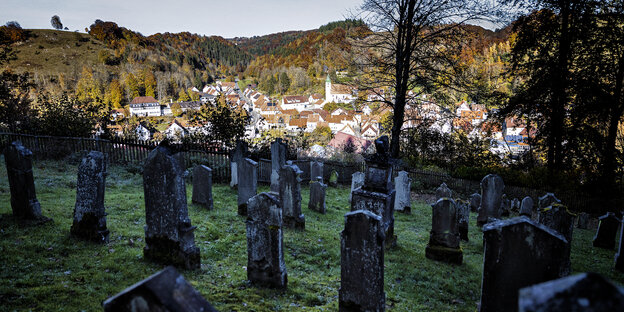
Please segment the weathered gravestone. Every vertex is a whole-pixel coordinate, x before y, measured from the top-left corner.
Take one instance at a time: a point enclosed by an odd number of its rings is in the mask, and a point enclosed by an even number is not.
[[[363,172],[356,172],[352,174],[351,186],[351,190],[349,196],[349,203],[353,202],[352,201],[352,194],[356,189],[360,188],[364,185],[365,175]]]
[[[480,312],[499,311],[517,311],[518,305],[518,290],[525,287],[560,277],[561,268],[565,263],[563,256],[567,242],[562,235],[543,225],[535,222],[525,217],[518,217],[510,219],[498,221],[486,224],[483,228],[484,248],[484,259],[480,308]]]
[[[336,170],[332,170],[330,173],[328,184],[329,186],[333,187],[337,187],[338,185],[338,181],[339,175],[337,171]]]
[[[257,189],[257,173],[258,163],[250,159],[246,158],[238,165],[238,180],[239,182],[237,192],[238,190],[238,214],[243,216],[247,215],[247,201],[252,197],[256,195]]]
[[[248,206],[248,215],[246,223],[248,260],[247,271],[248,279],[254,284],[277,288],[285,288],[287,285],[287,275],[283,251],[282,212],[278,197],[272,193],[262,193],[250,198]]]
[[[406,213],[411,213],[411,179],[406,171],[400,171],[395,179],[394,178],[396,191],[395,200],[395,205],[394,207],[395,211],[398,211]]]
[[[562,278],[523,288],[519,292],[518,306],[520,312],[599,312],[624,311],[624,291],[600,275],[595,273],[584,273],[576,275]]]
[[[552,206],[541,209],[538,222],[554,230],[565,237],[567,241],[566,250],[564,254],[565,265],[562,268],[561,276],[567,276],[570,272],[570,257],[571,245],[573,236],[574,222],[576,215],[570,213],[566,206],[555,203]]]
[[[70,230],[71,235],[77,237],[97,242],[107,243],[109,239],[109,231],[106,226],[106,216],[104,203],[106,170],[106,159],[103,153],[96,151],[91,151],[87,156],[83,158],[78,168],[76,200],[73,216],[73,223]]]
[[[463,259],[463,254],[460,245],[460,240],[458,228],[456,205],[452,199],[444,197],[439,199],[432,207],[432,227],[429,242],[425,250],[425,256],[430,259],[455,264],[461,264]]]
[[[500,214],[498,214],[502,217],[509,217],[510,215],[511,201],[508,199],[506,194],[503,194],[501,198]]]
[[[365,176],[364,186],[352,192],[351,211],[362,210],[370,211],[382,217],[385,237],[385,246],[388,248],[396,245],[396,237],[394,234],[394,208],[395,192],[392,181],[392,167],[390,163],[389,152],[389,145],[387,136],[383,136],[375,142],[377,150],[377,153],[367,159],[367,170]]]
[[[517,198],[513,198],[511,201],[511,210],[515,212],[518,212],[520,208],[520,200]]]
[[[599,218],[599,225],[595,236],[593,240],[593,246],[596,247],[608,249],[614,249],[617,231],[620,225],[621,221],[614,213],[610,212],[604,215]]]
[[[436,189],[435,194],[436,201],[441,198],[451,198],[452,196],[452,192],[444,182]]]
[[[531,197],[527,196],[522,200],[519,214],[521,215],[519,216],[527,216],[528,218],[532,218],[533,212],[533,201]]]
[[[300,170],[296,165],[285,165],[280,169],[279,184],[279,193],[281,206],[283,214],[283,225],[288,228],[305,229],[305,218],[301,211],[301,180],[300,176],[302,172]]]
[[[471,195],[469,201],[470,199],[470,208],[472,212],[477,212],[480,206],[481,202],[481,195],[477,193],[475,193]]]
[[[287,147],[286,143],[282,142],[282,138],[278,138],[272,143],[270,148],[271,152],[271,165],[270,188],[271,192],[279,193],[279,170],[286,164],[287,152]]]
[[[248,146],[247,142],[241,140],[237,140],[235,148],[230,155],[231,179],[230,187],[237,187],[238,183],[238,164],[243,161],[246,156],[248,152]]]
[[[469,227],[470,206],[470,202],[459,200],[455,200],[456,206],[458,229],[460,239],[465,241],[469,241],[468,233]]]
[[[321,181],[310,181],[310,197],[308,205],[308,209],[319,212],[325,215],[326,211],[326,193],[327,185],[322,183]]]
[[[589,223],[590,215],[587,213],[583,212],[578,215],[578,219],[577,226],[579,229],[589,229]]]
[[[553,204],[557,203],[561,203],[561,199],[560,201],[553,193],[547,193],[541,197],[538,198],[538,211],[542,209],[550,206]]]
[[[310,161],[310,182],[319,180],[317,181],[323,182],[323,175],[324,163],[320,161]]]
[[[192,202],[204,206],[206,209],[211,210],[215,207],[213,206],[212,185],[212,169],[206,166],[202,165],[197,165],[193,170],[193,175]]]
[[[383,222],[380,216],[369,211],[357,210],[345,214],[345,227],[341,235],[341,282],[339,292],[339,311],[385,311],[384,277],[384,237]]]
[[[188,214],[186,191],[184,176],[184,170],[181,165],[180,154],[174,154],[168,146],[160,145],[150,152],[145,161],[143,177],[146,217],[144,254],[145,258],[168,264],[176,265],[191,269],[200,268],[200,251],[195,245],[193,232],[196,227],[192,226]]]
[[[502,178],[495,174],[489,174],[482,179],[481,184],[481,200],[478,217],[477,218],[477,225],[481,226],[487,223],[489,218],[500,218],[500,209],[502,201],[502,194],[504,187],[504,183]]]
[[[216,310],[202,297],[200,293],[196,290],[172,266],[168,266],[163,270],[127,288],[121,292],[109,298],[102,303],[105,312],[148,312],[153,311],[186,312],[216,312]]]
[[[32,170],[32,152],[23,146],[20,141],[14,141],[3,150],[11,196],[11,205],[13,216],[24,220],[33,221],[36,223],[41,223],[51,221],[51,219],[43,216],[41,212],[41,207],[36,197],[33,173]]]
[[[620,222],[620,235],[618,251],[615,256],[615,269],[621,272],[624,272],[624,222]]]

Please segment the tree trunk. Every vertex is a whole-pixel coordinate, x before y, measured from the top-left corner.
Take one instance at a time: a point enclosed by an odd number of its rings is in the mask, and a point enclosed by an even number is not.
[[[623,115],[624,105],[622,102],[622,97],[624,74],[624,55],[619,60],[618,69],[616,76],[615,87],[613,101],[608,128],[608,132],[603,155],[604,159],[603,168],[603,180],[605,184],[605,190],[611,191],[615,185],[615,154],[618,125]]]

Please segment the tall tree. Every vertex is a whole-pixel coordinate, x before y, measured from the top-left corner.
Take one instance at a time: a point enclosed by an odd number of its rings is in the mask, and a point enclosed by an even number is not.
[[[59,30],[63,29],[63,25],[61,21],[59,16],[57,15],[55,15],[51,17],[51,24],[53,28]]]
[[[417,91],[413,100],[417,100],[421,94],[441,95],[440,90],[450,87],[455,83],[457,58],[462,24],[486,16],[495,10],[485,1],[469,0],[365,0],[361,8],[361,17],[374,32],[370,37],[356,41],[357,50],[354,57],[357,67],[365,70],[365,78],[361,80],[359,87],[374,92],[382,87],[392,87],[392,92],[383,95],[383,102],[392,107],[394,111],[390,145],[392,157],[398,158],[400,153],[400,136],[405,116],[405,107],[408,100],[407,96],[409,91]]]
[[[242,139],[245,133],[245,127],[248,123],[249,118],[245,110],[235,105],[230,105],[227,101],[225,96],[219,94],[215,105],[203,105],[199,113],[195,115],[195,121],[205,125],[206,133],[208,133],[208,137],[203,139],[209,141],[217,141],[226,144],[233,144],[237,140]]]

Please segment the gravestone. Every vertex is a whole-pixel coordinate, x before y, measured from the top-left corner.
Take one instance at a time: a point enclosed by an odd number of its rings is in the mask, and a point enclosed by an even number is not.
[[[518,212],[520,208],[520,200],[517,198],[513,198],[511,201],[511,210],[515,212]]]
[[[356,172],[352,174],[351,186],[351,190],[349,196],[349,203],[353,202],[352,201],[352,193],[357,189],[363,186],[364,185],[365,175],[363,172]]]
[[[308,209],[319,212],[325,215],[326,211],[326,193],[327,185],[322,183],[321,181],[310,181],[310,197],[308,205]]]
[[[247,246],[248,256],[247,275],[252,284],[284,289],[287,285],[287,275],[283,251],[282,211],[278,197],[272,193],[262,193],[252,197],[249,201],[248,208],[248,214],[246,224]]]
[[[615,256],[615,269],[619,271],[624,273],[624,222],[620,222],[620,235],[618,251]]]
[[[481,200],[478,217],[477,218],[477,225],[481,226],[488,222],[488,218],[500,218],[500,209],[502,201],[502,193],[504,189],[504,183],[502,178],[495,174],[489,174],[482,179],[481,184]]]
[[[483,228],[484,250],[484,259],[480,308],[480,312],[501,311],[518,311],[518,290],[525,287],[560,277],[561,268],[565,263],[563,256],[567,243],[562,235],[543,225],[535,222],[524,216],[485,224]]]
[[[367,166],[364,184],[361,188],[354,190],[352,194],[351,211],[362,210],[370,211],[382,217],[385,237],[385,244],[386,248],[392,247],[396,245],[396,237],[394,233],[394,208],[395,192],[392,181],[392,167],[390,163],[389,152],[389,145],[387,136],[383,136],[375,142],[377,150],[376,154],[372,155],[366,160]]]
[[[283,225],[288,228],[305,229],[305,218],[301,211],[301,180],[300,176],[302,172],[296,165],[290,165],[290,164],[282,167],[279,172],[280,173],[279,180],[279,193],[281,206],[283,214]]]
[[[618,287],[608,280],[600,275],[595,273],[584,273],[549,281],[520,289],[518,302],[519,312],[594,312],[623,311],[624,307],[624,293],[622,289]]]
[[[96,242],[107,243],[109,240],[109,231],[106,226],[106,216],[104,203],[106,172],[106,159],[103,153],[96,151],[91,151],[87,156],[83,158],[78,168],[76,200],[73,216],[73,223],[70,230],[71,235],[77,237]]]
[[[406,213],[411,213],[411,179],[406,171],[400,171],[395,179],[394,178],[396,192],[395,203],[394,210]]]
[[[192,202],[204,206],[206,209],[211,210],[215,207],[213,206],[212,187],[212,169],[206,166],[202,165],[197,165],[193,170],[193,179],[192,198]]]
[[[187,269],[195,269],[200,267],[200,251],[195,245],[193,232],[196,227],[192,226],[188,214],[186,191],[183,168],[178,154],[174,154],[170,148],[164,145],[160,145],[151,151],[144,162],[143,178],[146,218],[144,254],[145,258],[172,265],[181,266]]]
[[[469,241],[468,233],[469,227],[470,203],[466,201],[458,200],[455,201],[457,214],[458,230],[460,239],[465,241]]]
[[[527,196],[522,200],[520,208],[520,213],[519,211],[520,216],[527,216],[528,218],[532,218],[533,212],[533,201],[531,197]]]
[[[444,197],[439,199],[432,207],[432,227],[429,242],[425,250],[425,256],[430,259],[455,264],[461,264],[463,259],[463,254],[460,245],[460,240],[458,227],[456,206],[455,202],[451,199]]]
[[[257,173],[258,163],[248,158],[244,158],[238,166],[238,179],[239,183],[238,188],[238,201],[237,199],[238,207],[238,215],[244,216],[247,215],[247,201],[252,197],[256,195],[257,189]]]
[[[385,311],[384,277],[384,237],[383,222],[381,217],[369,211],[357,210],[345,214],[345,227],[341,234],[341,277],[339,293],[339,311]]]
[[[620,226],[621,221],[613,212],[609,212],[599,218],[599,225],[595,236],[593,240],[593,246],[596,247],[608,249],[614,249],[617,231]]]
[[[332,170],[330,173],[328,184],[329,186],[333,187],[337,187],[338,185],[338,181],[339,175],[337,171],[336,170]]]
[[[589,229],[589,223],[590,215],[587,213],[583,212],[578,215],[578,219],[577,226],[579,229]]]
[[[41,223],[51,221],[51,219],[43,216],[41,210],[40,204],[37,200],[32,169],[32,152],[26,148],[19,141],[15,141],[6,146],[3,152],[4,154],[11,197],[10,201],[12,210],[13,216],[24,220],[33,221],[36,223]]]
[[[201,294],[176,271],[174,267],[169,266],[164,269],[129,287],[117,294],[105,300],[102,304],[105,312],[141,312],[158,311],[181,312],[218,312],[201,295]]]
[[[502,217],[508,217],[510,214],[511,201],[507,198],[506,194],[503,194],[501,198],[500,215]]]
[[[552,193],[547,193],[541,197],[538,198],[538,211],[542,209],[550,206],[555,203],[561,203],[561,201]]]
[[[538,222],[554,230],[565,237],[568,243],[564,256],[566,263],[562,268],[562,272],[561,276],[567,276],[570,272],[570,254],[573,235],[574,223],[575,215],[569,212],[569,210],[563,205],[555,203],[552,206],[541,209]]]
[[[323,175],[324,163],[320,161],[310,161],[310,182],[318,180],[323,183]]]
[[[470,210],[473,212],[477,212],[481,203],[481,195],[477,193],[475,193],[470,196]]]
[[[452,192],[447,186],[444,182],[436,189],[435,194],[436,201],[441,198],[451,198],[452,196]]]
[[[271,192],[279,193],[279,171],[286,163],[287,151],[287,147],[286,143],[282,142],[282,138],[278,138],[272,143],[270,148],[271,152],[271,165],[270,188]]]
[[[237,140],[235,148],[230,155],[231,176],[231,180],[230,187],[237,187],[238,183],[238,163],[242,162],[248,153],[248,146],[247,142],[241,140]]]

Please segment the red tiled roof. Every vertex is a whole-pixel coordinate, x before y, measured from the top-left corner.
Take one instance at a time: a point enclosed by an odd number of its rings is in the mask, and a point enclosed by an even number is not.
[[[130,104],[134,104],[151,103],[158,103],[158,102],[154,97],[150,96],[141,96],[139,97],[135,97]]]

